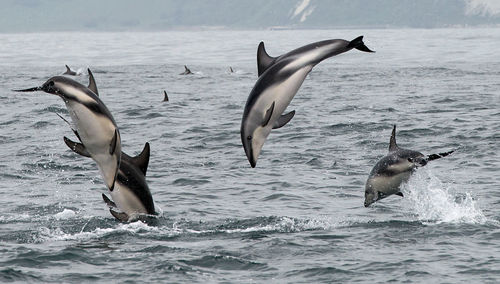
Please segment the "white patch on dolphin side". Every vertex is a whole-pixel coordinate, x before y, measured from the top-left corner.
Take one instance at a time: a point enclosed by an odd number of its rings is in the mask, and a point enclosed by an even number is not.
[[[63,84],[58,84],[58,88],[65,94],[69,94],[78,100],[83,103],[97,103],[96,100],[80,89],[75,87],[71,85]]]
[[[399,173],[409,171],[415,168],[415,164],[410,162],[406,160],[402,160],[395,164],[389,165],[388,164],[387,169],[393,172],[395,172]]]

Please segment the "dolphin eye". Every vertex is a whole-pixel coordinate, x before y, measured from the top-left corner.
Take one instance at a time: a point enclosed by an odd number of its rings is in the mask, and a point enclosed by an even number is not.
[[[252,138],[253,137],[249,135],[247,138],[247,140],[251,140]]]
[[[414,161],[414,159],[412,158],[408,158],[408,161],[411,163],[415,162]]]

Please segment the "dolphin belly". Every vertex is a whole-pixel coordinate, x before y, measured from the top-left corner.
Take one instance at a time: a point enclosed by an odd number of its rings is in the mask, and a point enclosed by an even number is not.
[[[382,193],[386,196],[394,194],[400,191],[400,185],[408,180],[412,172],[408,171],[404,172],[395,175],[389,176],[381,175],[377,175],[370,177],[366,184],[376,191]]]
[[[147,210],[137,196],[125,185],[120,182],[116,182],[114,190],[110,192],[112,198],[116,205],[121,211],[125,213],[131,218],[138,215],[144,214],[148,214]]]
[[[67,101],[66,104],[70,115],[74,123],[80,137],[82,143],[92,158],[97,164],[100,172],[108,188],[112,189],[118,171],[121,151],[121,144],[119,141],[113,144],[113,139],[120,140],[116,127],[110,119],[102,115],[95,113],[84,105],[73,101]],[[114,138],[116,132],[118,136]]]

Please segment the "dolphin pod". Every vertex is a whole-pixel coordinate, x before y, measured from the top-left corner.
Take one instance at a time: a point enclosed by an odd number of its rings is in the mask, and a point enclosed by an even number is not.
[[[298,48],[278,57],[271,57],[266,53],[263,42],[259,44],[257,56],[258,73],[259,77],[250,93],[245,106],[242,119],[240,133],[244,150],[251,167],[255,167],[262,148],[271,130],[284,126],[293,118],[295,111],[282,115],[299,89],[312,68],[325,59],[348,51],[354,48],[366,52],[374,52],[365,46],[361,36],[351,41],[337,39],[320,41]]]
[[[433,154],[426,156],[419,152],[401,148],[396,143],[396,127],[394,124],[390,140],[389,153],[377,162],[371,171],[365,186],[365,199],[364,206],[367,207],[373,203],[394,194],[403,197],[403,195],[400,191],[400,185],[408,180],[415,169],[421,166],[425,166],[429,161],[438,159],[449,155],[455,151],[451,151],[437,154]]]
[[[119,130],[110,112],[100,99],[93,73],[88,68],[89,82],[87,87],[73,80],[63,76],[53,76],[41,86],[13,91],[22,92],[42,91],[62,97],[76,129],[71,127],[79,142],[64,137],[65,144],[73,151],[82,156],[92,158],[96,163],[111,196],[101,195],[113,216],[118,220],[124,222],[143,220],[143,216],[156,215],[155,205],[146,180],[146,176],[150,155],[149,143],[145,143],[143,151],[138,156],[131,156],[121,151],[121,139]],[[300,88],[306,77],[316,65],[326,59],[353,49],[357,49],[364,52],[373,52],[363,43],[363,35],[351,40],[335,39],[320,41],[306,45],[276,57],[272,57],[267,53],[263,41],[257,47],[257,70],[258,78],[248,97],[244,108],[240,131],[241,140],[247,158],[252,168],[255,167],[263,146],[272,129],[280,128],[287,124],[295,115],[295,111],[284,112]],[[391,195],[402,195],[399,188],[401,184],[407,181],[416,168],[426,165],[429,161],[448,156],[452,151],[426,156],[419,152],[398,147],[396,143],[396,126],[394,126],[390,140],[389,153],[376,163],[369,175],[365,188],[365,207]],[[76,75],[66,64],[67,71],[64,75]],[[185,65],[185,70],[181,75],[193,74]],[[164,102],[168,101],[168,92],[164,91]]]

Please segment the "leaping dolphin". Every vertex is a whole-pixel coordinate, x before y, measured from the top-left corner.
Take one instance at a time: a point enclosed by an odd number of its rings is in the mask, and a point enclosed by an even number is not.
[[[70,69],[71,68],[67,65],[65,65],[66,69],[66,71],[62,74],[65,75],[69,75],[76,76],[77,74],[77,72]]]
[[[118,172],[121,156],[121,144],[120,133],[113,117],[105,105],[98,97],[92,72],[88,69],[90,81],[89,88],[73,80],[63,76],[55,76],[47,80],[42,86],[19,90],[13,90],[19,92],[25,92],[42,91],[59,96],[63,99],[78,133],[79,138],[82,142],[91,158],[96,162],[107,187],[111,190],[113,189]]]
[[[340,39],[327,40],[313,43],[296,49],[278,57],[270,57],[265,51],[263,41],[259,45],[257,56],[259,77],[250,93],[245,106],[241,126],[241,139],[247,157],[252,167],[255,167],[263,145],[272,129],[282,127],[293,118],[295,111],[282,115],[299,89],[308,74],[315,65],[328,58],[350,50],[354,48],[366,52],[374,52],[365,46],[361,36],[351,41]]]
[[[393,194],[403,196],[399,189],[401,184],[407,181],[416,168],[420,166],[424,166],[430,161],[444,157],[454,152],[452,151],[425,156],[421,153],[416,151],[400,148],[396,143],[396,125],[394,125],[390,140],[389,153],[376,163],[369,175],[365,188],[365,197],[364,206],[367,207],[371,204],[377,201],[387,197]]]
[[[113,202],[104,194],[102,194],[103,200],[108,206],[111,214],[117,219],[123,222],[128,222],[136,220],[147,215],[156,215],[153,199],[145,178],[149,162],[150,152],[150,144],[146,143],[142,152],[134,158],[121,151],[121,161],[114,189],[110,189],[110,194]],[[64,140],[67,146],[76,153],[86,157],[90,157],[88,152],[83,144],[75,142],[64,136]]]

